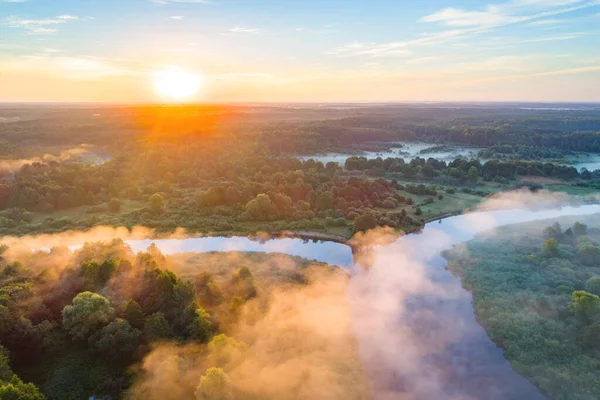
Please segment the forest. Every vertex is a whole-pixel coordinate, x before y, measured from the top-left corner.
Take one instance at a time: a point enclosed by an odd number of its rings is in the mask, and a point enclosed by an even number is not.
[[[108,242],[91,242],[74,252],[61,246],[45,251],[23,251],[18,247],[3,246],[0,270],[0,399],[53,400],[83,399],[92,396],[100,398],[161,399],[160,393],[149,393],[145,385],[149,368],[137,370],[131,368],[172,343],[194,346],[179,360],[201,371],[189,385],[180,385],[181,398],[214,399],[220,398],[255,399],[265,388],[244,386],[240,364],[252,359],[245,354],[255,345],[267,345],[266,340],[253,336],[266,326],[275,324],[278,317],[272,314],[287,293],[299,296],[315,279],[343,289],[348,277],[340,270],[294,257],[281,255],[220,253],[210,254],[182,254],[166,257],[154,245],[136,255],[121,239]],[[333,352],[340,360],[319,356],[332,371],[347,378],[353,374],[358,385],[348,388],[348,398],[360,399],[365,393],[360,391],[361,372],[349,340],[331,346],[345,348],[344,353]],[[291,325],[280,336],[294,338],[296,326]],[[294,346],[290,346],[288,357],[299,357]],[[305,347],[313,339],[306,332]],[[285,358],[272,361],[272,365],[286,362]],[[316,390],[308,382],[304,391]],[[278,345],[267,341],[275,352]],[[240,381],[230,381],[230,373]],[[264,357],[269,357],[269,350],[265,350]]]
[[[597,216],[587,217],[585,225],[574,218],[514,225],[502,228],[496,233],[490,232],[462,245],[457,246],[443,255],[449,260],[448,269],[461,278],[462,285],[473,293],[473,304],[478,318],[492,340],[501,347],[515,370],[529,379],[552,399],[591,399],[600,397],[598,358],[600,351],[600,220]]]
[[[404,232],[418,229],[427,220],[466,209],[490,194],[525,186],[535,190],[546,187],[538,179],[548,179],[591,193],[599,188],[600,172],[583,170],[555,162],[558,157],[570,157],[573,152],[562,147],[541,147],[520,144],[512,137],[505,138],[512,144],[494,145],[481,151],[481,158],[459,158],[447,161],[429,157],[427,151],[409,162],[401,157],[369,158],[358,155],[348,157],[342,165],[311,160],[310,152],[337,149],[348,151],[390,147],[397,140],[410,137],[437,142],[466,142],[439,134],[434,137],[412,130],[411,136],[402,129],[383,131],[363,125],[360,115],[380,118],[380,122],[403,116],[402,122],[430,119],[438,124],[456,113],[474,126],[490,124],[489,117],[510,125],[504,109],[456,111],[390,107],[359,108],[356,117],[346,117],[349,111],[304,109],[300,110],[210,107],[154,108],[149,107],[81,108],[64,110],[52,108],[37,110],[37,117],[0,124],[0,139],[12,145],[5,147],[5,163],[24,156],[14,168],[6,169],[0,182],[0,234],[18,234],[84,229],[97,225],[127,226],[144,225],[166,232],[182,227],[190,231],[217,234],[245,234],[257,232],[308,231],[322,232],[349,239],[355,232],[379,226],[390,226]],[[531,122],[526,128],[536,132],[562,113],[522,112]],[[582,110],[572,128],[561,131],[566,138],[576,128],[593,127],[596,114]],[[78,157],[91,154],[105,158],[102,162],[89,163]],[[54,149],[61,144],[63,150],[52,157],[42,155]],[[432,146],[429,151],[444,149],[444,145]],[[81,152],[67,153],[68,145]],[[299,152],[310,155],[301,159],[296,157]]]

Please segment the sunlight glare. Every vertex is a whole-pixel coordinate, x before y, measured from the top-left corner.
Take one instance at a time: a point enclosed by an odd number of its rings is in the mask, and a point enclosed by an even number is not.
[[[196,74],[190,73],[178,67],[172,66],[161,70],[155,71],[153,75],[153,84],[155,92],[164,97],[175,100],[181,100],[190,98],[199,91],[203,83],[201,76]]]

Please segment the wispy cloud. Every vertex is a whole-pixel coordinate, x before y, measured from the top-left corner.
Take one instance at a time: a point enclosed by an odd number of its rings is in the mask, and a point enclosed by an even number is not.
[[[262,31],[261,29],[257,28],[250,28],[240,27],[237,27],[229,29],[229,32],[234,33],[258,33]]]
[[[180,15],[176,15],[174,16],[170,16],[171,19],[178,20],[183,20],[184,18],[185,17]]]
[[[393,56],[407,56],[411,54],[409,50],[404,48],[405,46],[394,43],[380,44],[372,42],[355,42],[335,48],[328,52],[328,54],[344,56],[368,56],[372,57]]]
[[[21,3],[26,1],[28,0],[0,0],[0,3]]]
[[[1,22],[3,24],[12,27],[21,28],[25,29],[31,34],[47,34],[56,32],[56,28],[50,27],[66,23],[67,21],[78,20],[78,16],[68,15],[61,15],[56,17],[47,19],[27,19],[11,16]]]
[[[58,16],[55,18],[62,20],[79,20],[79,17],[72,15],[65,14],[63,15]]]
[[[568,22],[568,20],[562,19],[544,19],[535,21],[529,23],[529,25],[534,26],[553,25],[560,24]]]
[[[484,11],[469,11],[447,8],[421,18],[421,22],[436,22],[453,28],[430,34],[425,32],[420,38],[409,41],[405,41],[382,43],[365,43],[355,42],[338,47],[329,52],[329,54],[362,56],[378,56],[402,54],[410,48],[415,46],[436,45],[483,33],[498,28],[517,24],[530,22],[542,19],[600,5],[600,0],[589,1],[573,0],[514,0],[502,5],[488,5]],[[531,13],[516,15],[514,9],[522,13],[525,8]]]
[[[600,1],[578,0],[514,0],[504,3],[487,5],[483,10],[477,11],[467,10],[452,8],[446,8],[421,18],[419,22],[436,22],[446,26],[458,27],[477,26],[486,26],[491,25],[498,26],[532,20],[560,14],[600,4]]]

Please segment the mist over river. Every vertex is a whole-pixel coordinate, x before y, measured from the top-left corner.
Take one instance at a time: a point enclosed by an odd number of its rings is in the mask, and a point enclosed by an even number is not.
[[[368,264],[353,259],[350,246],[337,243],[286,238],[258,241],[237,237],[230,238],[218,237],[153,240],[126,240],[135,251],[142,251],[153,242],[166,254],[186,252],[237,251],[277,252],[298,256],[347,268],[352,275],[348,293],[355,322],[354,333],[358,340],[360,356],[370,381],[376,399],[531,399],[546,399],[535,386],[514,371],[499,347],[490,340],[485,331],[477,322],[472,305],[472,295],[462,287],[460,281],[445,269],[446,261],[439,253],[458,243],[470,240],[478,233],[513,223],[542,220],[564,216],[588,215],[600,213],[600,204],[538,210],[520,209],[476,212],[447,218],[427,224],[421,232],[400,237],[391,244],[372,246]]]

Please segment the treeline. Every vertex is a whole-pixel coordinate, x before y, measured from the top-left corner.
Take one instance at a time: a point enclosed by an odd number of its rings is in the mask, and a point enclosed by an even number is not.
[[[73,255],[67,249],[54,248],[47,252],[38,251],[26,257],[26,262],[3,262],[0,268],[0,391],[1,399],[53,400],[94,398],[119,399],[130,384],[133,377],[129,368],[148,353],[151,343],[170,340],[182,343],[218,343],[231,340],[223,334],[236,320],[246,302],[260,294],[250,268],[242,265],[227,279],[218,281],[209,272],[201,271],[192,279],[182,279],[168,269],[167,259],[153,246],[136,255],[120,239],[105,243],[88,243]],[[305,281],[302,270],[295,269],[289,281],[301,284]],[[34,382],[40,388],[24,383],[21,379]],[[12,373],[13,368],[22,379]],[[60,262],[67,262],[66,268]]]
[[[407,179],[445,177],[454,178],[444,183],[456,183],[477,182],[480,178],[486,181],[514,180],[521,176],[538,176],[549,177],[567,180],[600,178],[600,171],[594,172],[585,171],[580,174],[575,167],[546,162],[514,160],[510,161],[489,160],[484,163],[476,159],[469,160],[462,158],[458,158],[448,163],[432,158],[425,159],[418,157],[407,163],[402,158],[370,159],[363,157],[349,157],[345,163],[345,168],[349,171],[368,171],[370,175],[381,175],[385,173],[399,173],[402,177]]]
[[[478,156],[483,159],[498,159],[521,160],[562,160],[566,157],[573,154],[572,151],[546,147],[538,147],[529,145],[509,144],[503,144],[501,145],[493,145],[479,152]]]

